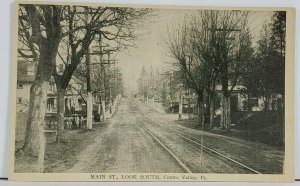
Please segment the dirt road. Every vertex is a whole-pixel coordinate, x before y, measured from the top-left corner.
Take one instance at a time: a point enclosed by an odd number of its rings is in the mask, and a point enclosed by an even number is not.
[[[175,129],[182,132],[191,139],[200,139],[201,135],[204,136],[203,144],[220,152],[228,157],[238,161],[262,173],[282,173],[284,152],[275,150],[270,147],[261,144],[249,142],[237,139],[204,132],[204,133],[178,125],[164,118],[165,114],[160,114],[156,112],[144,103],[137,99],[122,99],[115,116],[111,118],[101,130],[95,130],[96,136],[89,144],[76,158],[78,161],[66,172],[96,173],[105,173],[109,172],[114,173],[122,173],[126,172],[133,173],[170,173],[185,172],[189,171],[195,173],[227,173],[231,174],[242,173],[252,173],[247,169],[218,156],[205,152],[198,146],[186,140],[184,137],[176,135],[173,131],[167,128]],[[188,168],[183,168],[182,164]]]
[[[128,106],[128,100],[122,100],[115,116],[111,118],[109,124],[101,130],[99,130],[97,136],[89,146],[85,150],[80,153],[78,159],[80,160],[70,169],[66,172],[80,172],[84,173],[95,172],[109,172],[120,173],[124,172],[137,173],[161,173],[170,172],[179,173],[184,171],[168,153],[154,141],[152,137],[147,134],[145,130],[140,127],[137,123],[136,118]]]

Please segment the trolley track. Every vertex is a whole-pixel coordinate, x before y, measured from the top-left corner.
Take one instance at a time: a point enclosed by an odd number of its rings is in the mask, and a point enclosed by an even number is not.
[[[216,150],[211,148],[204,145],[198,140],[192,137],[184,132],[180,131],[174,129],[161,124],[157,122],[152,120],[151,118],[147,117],[147,121],[146,122],[145,116],[145,112],[142,111],[135,100],[131,100],[130,102],[130,106],[133,111],[138,112],[144,116],[144,120],[142,121],[137,118],[137,121],[144,130],[150,135],[164,148],[171,154],[183,169],[187,172],[192,173],[192,172],[183,162],[183,161],[178,158],[169,148],[164,145],[162,141],[157,138],[150,130],[146,128],[144,123],[150,123],[155,126],[172,133],[180,137],[197,147],[198,147],[198,150],[202,149],[204,153],[209,154],[231,165],[243,170],[248,174],[261,174],[260,172],[248,166],[221,153]],[[196,150],[190,149],[193,151],[198,151]]]
[[[154,135],[151,131],[147,129],[141,121],[136,118],[136,120],[140,127],[146,131],[155,141],[156,142],[165,150],[171,155],[182,169],[187,173],[192,173],[192,171],[176,156],[168,147],[164,145],[162,141]],[[133,102],[129,102],[129,107],[131,108],[131,112],[133,113],[138,112],[142,113],[139,108],[136,104],[135,102],[133,106]]]

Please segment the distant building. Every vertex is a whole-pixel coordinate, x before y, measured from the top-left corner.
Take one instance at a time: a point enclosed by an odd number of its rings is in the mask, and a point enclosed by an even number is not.
[[[68,115],[73,115],[71,114],[82,112],[82,105],[84,102],[82,98],[82,96],[85,97],[85,95],[84,91],[82,91],[83,82],[77,78],[73,76],[69,83],[69,84],[66,90],[65,99],[64,97],[65,105],[65,114]],[[53,79],[52,79],[49,84],[47,103],[47,113],[57,113],[57,90]],[[81,90],[81,95],[79,93]]]
[[[237,85],[232,88],[232,86],[228,86],[228,90],[232,90],[230,98],[231,113],[232,112],[241,111],[245,110],[245,106],[244,105],[246,99],[247,101],[247,95],[246,97],[243,93],[244,90],[246,90],[246,87],[242,85]],[[216,85],[215,90],[219,97],[221,97],[222,93],[222,86],[220,85]]]
[[[228,90],[231,90],[230,101],[231,112],[244,111],[262,111],[266,109],[269,110],[277,110],[283,107],[283,102],[282,95],[278,94],[272,94],[268,100],[264,97],[260,97],[262,96],[256,97],[250,96],[246,94],[247,87],[246,87],[240,82],[232,88],[230,81],[229,83]],[[187,88],[182,82],[182,77],[179,71],[174,71],[166,75],[169,75],[164,80],[164,89],[165,99],[172,103],[169,105],[165,104],[165,106],[169,106],[173,104],[178,104],[180,101],[180,95],[184,96],[182,97],[183,104],[187,104],[196,105],[197,100],[197,96],[194,90]],[[220,101],[222,94],[222,85],[218,84],[215,88],[215,91],[218,96],[219,97],[215,99],[216,105],[221,105]]]
[[[17,70],[17,89],[16,93],[17,97],[16,99],[17,103],[17,112],[28,112],[30,94],[30,90],[31,86],[35,79],[36,66],[34,63],[26,61],[18,61]]]
[[[35,79],[36,68],[36,64],[23,60],[19,60],[17,67],[17,112],[28,112],[30,95],[30,89]],[[83,101],[82,96],[78,93],[83,89],[84,84],[81,80],[73,76],[66,91],[65,98],[65,111],[66,115],[82,111],[82,107]],[[57,91],[55,83],[53,78],[51,78],[48,88],[47,99],[47,107],[46,114],[52,114],[57,113]]]
[[[36,63],[30,62],[23,60],[18,60],[17,65],[17,77],[16,106],[17,114],[16,121],[16,141],[22,141],[25,137],[26,125],[28,117],[27,112],[28,114],[30,95],[30,89],[35,80],[36,68]],[[82,113],[83,100],[81,96],[85,97],[85,94],[79,94],[83,88],[84,84],[82,80],[73,76],[71,79],[64,98],[65,104],[65,116],[69,116],[75,113]],[[46,124],[45,129],[55,129],[57,125],[56,119],[57,107],[57,91],[55,83],[53,76],[49,82],[47,96],[47,105],[45,119]]]

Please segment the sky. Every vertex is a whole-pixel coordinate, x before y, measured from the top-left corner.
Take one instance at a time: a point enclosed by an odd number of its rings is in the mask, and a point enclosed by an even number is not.
[[[146,20],[144,28],[140,30],[143,34],[135,41],[136,47],[131,49],[126,52],[120,52],[116,57],[119,61],[118,65],[121,69],[123,75],[124,83],[126,91],[137,91],[137,80],[140,75],[143,66],[147,69],[149,69],[151,65],[155,68],[159,69],[161,73],[168,71],[171,67],[168,63],[171,59],[168,54],[164,43],[164,39],[169,29],[171,29],[173,25],[179,22],[187,14],[191,13],[191,10],[169,9],[163,9],[155,11],[155,16],[153,16],[147,20]],[[249,21],[249,25],[251,34],[253,38],[253,44],[258,40],[259,36],[262,26],[265,22],[270,22],[273,12],[269,11],[256,11],[254,12],[250,12]]]

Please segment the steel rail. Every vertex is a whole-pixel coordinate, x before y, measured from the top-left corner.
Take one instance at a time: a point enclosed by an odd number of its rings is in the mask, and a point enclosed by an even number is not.
[[[137,120],[137,121],[141,127],[142,128],[158,143],[159,143],[159,145],[165,149],[176,161],[187,173],[192,173],[192,172],[178,157],[167,147],[152,133],[146,128],[145,128],[143,124],[141,124],[141,122]]]
[[[161,126],[161,127],[167,129],[165,130],[169,130],[173,132],[177,135],[199,146],[200,146],[207,151],[222,157],[223,158],[233,163],[238,165],[243,168],[252,172],[256,174],[262,174],[259,171],[255,170],[254,169],[239,162],[219,152],[202,144],[201,144],[193,139],[189,138],[184,135],[187,135],[183,133],[176,130],[165,127],[160,124],[158,124],[150,119],[154,124]]]
[[[163,144],[161,140],[160,140],[149,130],[145,127],[144,126],[141,121],[138,120],[138,118],[136,118],[137,123],[141,126],[140,127],[144,129],[158,144],[172,156],[184,171],[188,173],[192,173],[192,172],[178,157],[167,147]],[[142,112],[141,111],[135,102],[135,107],[138,111]],[[133,105],[130,103],[131,110],[133,110]]]
[[[157,122],[154,121],[148,117],[146,118],[152,122],[152,123],[157,125],[161,127],[166,129],[167,130],[171,131],[181,137],[192,143],[197,145],[201,147],[207,151],[212,153],[225,159],[232,163],[236,164],[245,169],[256,174],[262,174],[262,173],[250,167],[227,156],[217,151],[202,144],[201,144],[193,139],[185,136],[187,135],[183,132],[176,130],[170,128],[162,125]],[[136,105],[137,109],[142,113],[141,109]],[[144,113],[143,114],[144,116]]]

